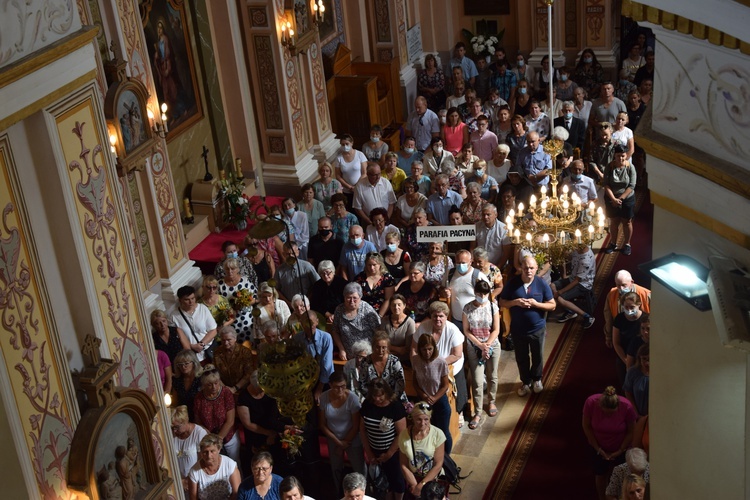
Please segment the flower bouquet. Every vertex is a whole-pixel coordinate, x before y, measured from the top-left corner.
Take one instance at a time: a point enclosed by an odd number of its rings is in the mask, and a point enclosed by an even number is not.
[[[216,314],[215,319],[218,325],[222,325],[228,321],[234,316],[234,312],[232,308],[228,302],[222,301],[217,305],[216,310]]]
[[[302,435],[302,431],[296,428],[287,428],[283,433],[281,439],[281,446],[286,452],[289,458],[293,458],[301,454],[300,449],[304,441],[304,437]]]
[[[224,221],[232,223],[239,229],[245,229],[247,226],[247,219],[250,214],[250,201],[246,194],[244,194],[245,185],[243,181],[239,179],[235,179],[229,180],[225,179],[220,182],[221,186],[219,193],[225,201]]]
[[[234,293],[234,295],[231,301],[233,306],[234,310],[241,311],[252,306],[253,304],[253,296],[252,292],[248,289],[241,289]]]
[[[472,55],[476,57],[480,57],[494,56],[495,50],[500,46],[500,42],[503,38],[505,30],[501,30],[499,33],[493,34],[487,32],[487,22],[483,20],[477,23],[478,32],[476,35],[466,29],[462,30],[463,35],[470,42],[468,44],[472,51]],[[483,26],[485,30],[480,30]]]

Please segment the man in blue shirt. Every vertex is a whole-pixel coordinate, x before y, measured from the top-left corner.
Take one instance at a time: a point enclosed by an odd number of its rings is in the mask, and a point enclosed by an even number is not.
[[[500,293],[499,306],[510,309],[511,323],[511,335],[515,348],[515,356],[522,385],[517,392],[519,396],[523,397],[529,394],[533,388],[534,393],[539,393],[544,389],[542,384],[544,339],[546,332],[546,313],[554,310],[556,306],[552,291],[547,283],[537,276],[538,265],[533,255],[525,255],[521,262],[521,275],[513,277]]]
[[[528,182],[535,188],[549,183],[549,175],[552,170],[551,156],[544,152],[543,146],[541,144],[540,137],[537,132],[529,132],[527,136],[527,146],[522,149],[518,156],[516,165],[522,168]]]
[[[314,398],[317,404],[319,404],[319,398],[325,384],[328,384],[330,375],[334,372],[333,357],[333,343],[331,335],[317,328],[318,324],[318,317],[315,311],[309,310],[307,313],[309,320],[302,319],[303,330],[294,336],[295,340],[306,346],[307,351],[318,361],[320,369],[318,382],[314,391]]]
[[[344,245],[339,262],[339,273],[346,281],[353,281],[357,275],[364,270],[366,256],[370,253],[377,253],[377,250],[373,243],[364,239],[364,232],[362,227],[358,225],[354,225],[349,230],[349,241]]]
[[[467,82],[469,86],[473,88],[475,83],[475,79],[478,74],[478,71],[473,60],[465,56],[466,50],[466,45],[462,42],[458,42],[454,48],[454,56],[450,63],[450,68],[461,67],[463,72],[465,82]]]
[[[430,145],[433,137],[438,137],[440,133],[440,122],[436,113],[427,108],[427,100],[422,96],[418,96],[415,101],[415,109],[410,115],[407,123],[408,129],[405,136],[411,136],[415,138],[416,146],[417,150],[423,153]]]
[[[429,221],[436,225],[449,225],[449,213],[452,206],[460,207],[463,200],[460,194],[453,190],[449,189],[449,177],[445,174],[438,174],[435,178],[435,182],[436,192],[429,197],[426,204],[426,209]]]

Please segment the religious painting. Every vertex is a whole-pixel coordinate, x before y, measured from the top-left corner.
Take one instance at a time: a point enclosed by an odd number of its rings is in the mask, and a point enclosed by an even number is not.
[[[464,0],[464,15],[476,16],[477,15],[510,15],[510,0]]]
[[[322,0],[325,7],[323,22],[319,26],[319,36],[322,44],[324,45],[328,42],[330,38],[338,34],[337,23],[337,17],[334,2],[334,0]]]
[[[185,9],[186,5],[184,0],[141,0],[142,21],[159,103],[167,103],[167,123],[169,131],[167,140],[175,137],[202,118],[200,96]]]
[[[96,446],[94,465],[96,473],[99,497],[103,499],[126,498],[143,498],[149,487],[143,466],[144,462],[136,425],[132,418],[126,413],[118,413],[111,418],[102,431]]]
[[[120,126],[122,145],[127,153],[131,152],[146,141],[148,137],[146,129],[149,125],[147,113],[145,113],[137,96],[133,90],[125,89],[119,94],[116,106],[116,118]]]

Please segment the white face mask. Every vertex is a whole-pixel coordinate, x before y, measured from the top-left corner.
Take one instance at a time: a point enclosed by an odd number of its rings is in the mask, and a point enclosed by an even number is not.
[[[350,152],[352,148],[352,146],[350,145],[343,145],[342,148],[344,152]]]
[[[480,295],[475,295],[475,299],[477,303],[483,304],[487,302],[489,297]]]
[[[433,149],[434,153],[438,155],[441,155],[443,151],[443,149],[442,147],[434,146]]]

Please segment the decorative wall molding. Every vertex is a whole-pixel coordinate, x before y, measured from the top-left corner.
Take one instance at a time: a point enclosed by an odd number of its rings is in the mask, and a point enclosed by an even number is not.
[[[736,37],[728,35],[719,30],[693,20],[653,7],[629,0],[623,0],[621,12],[623,16],[630,17],[638,22],[647,22],[661,26],[668,30],[676,31],[702,40],[706,40],[715,45],[720,45],[732,49],[738,49],[745,54],[750,54],[750,37],[746,40],[741,40]],[[749,1],[741,0],[742,5],[749,5]]]

